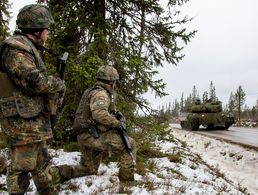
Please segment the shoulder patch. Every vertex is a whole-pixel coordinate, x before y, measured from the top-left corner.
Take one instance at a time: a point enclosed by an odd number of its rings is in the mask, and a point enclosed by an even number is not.
[[[107,100],[105,96],[98,96],[97,99],[97,104],[100,106],[102,106],[106,104]]]
[[[104,100],[107,99],[103,96],[99,96],[98,99],[100,100]]]
[[[28,52],[32,52],[31,47],[30,48],[29,44],[23,43],[23,41],[17,36],[13,36],[15,37],[12,37],[4,41],[4,43],[5,43],[10,46],[17,49],[24,50]]]

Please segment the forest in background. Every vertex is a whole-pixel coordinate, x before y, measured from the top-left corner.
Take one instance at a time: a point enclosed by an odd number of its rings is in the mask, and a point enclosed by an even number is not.
[[[196,101],[198,99],[203,103],[205,103],[209,101],[220,101],[216,94],[216,88],[212,81],[210,81],[210,85],[208,90],[203,92],[202,94],[199,94],[197,87],[198,86],[193,85],[192,92],[187,96],[185,98],[183,92],[180,100],[176,99],[173,101],[165,105],[159,106],[159,108],[161,115],[167,115],[167,117],[171,117],[175,119],[178,119],[182,114],[186,113],[189,109]],[[236,90],[231,92],[228,99],[227,103],[223,106],[223,112],[228,112],[232,113],[237,121],[249,121],[258,122],[258,105],[255,105],[251,107],[248,107],[245,103],[246,99],[246,95],[245,91],[240,84],[239,86]]]

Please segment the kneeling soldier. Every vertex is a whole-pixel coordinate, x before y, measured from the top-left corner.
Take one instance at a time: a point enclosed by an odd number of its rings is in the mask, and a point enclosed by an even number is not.
[[[78,140],[81,151],[81,161],[79,166],[70,166],[66,165],[58,166],[62,181],[67,180],[71,178],[78,177],[85,175],[92,175],[97,173],[102,157],[103,152],[112,153],[120,156],[119,168],[119,177],[120,181],[134,181],[135,151],[135,142],[132,138],[128,137],[120,121],[114,114],[114,100],[113,102],[114,89],[116,82],[119,78],[119,76],[116,69],[111,66],[101,66],[97,72],[96,77],[97,81],[94,86],[86,90],[85,91],[82,97],[76,113],[75,121],[73,126],[74,130],[79,131]]]

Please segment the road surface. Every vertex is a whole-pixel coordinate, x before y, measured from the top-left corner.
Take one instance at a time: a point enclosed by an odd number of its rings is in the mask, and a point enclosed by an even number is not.
[[[201,128],[197,131],[192,131],[200,134],[201,134],[210,136],[223,139],[229,141],[236,143],[238,143],[257,148],[258,150],[258,128],[251,128],[235,127],[231,127],[227,130],[207,130],[203,128]],[[181,129],[181,126],[178,124],[171,124],[172,127]]]

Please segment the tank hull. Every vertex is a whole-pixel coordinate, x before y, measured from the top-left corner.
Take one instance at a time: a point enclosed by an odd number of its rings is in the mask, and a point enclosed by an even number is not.
[[[201,125],[207,129],[222,129],[226,130],[235,122],[234,117],[230,114],[222,112],[217,112],[219,113],[188,113],[185,119],[183,120],[181,120],[181,127],[185,129],[196,130],[198,130]]]

